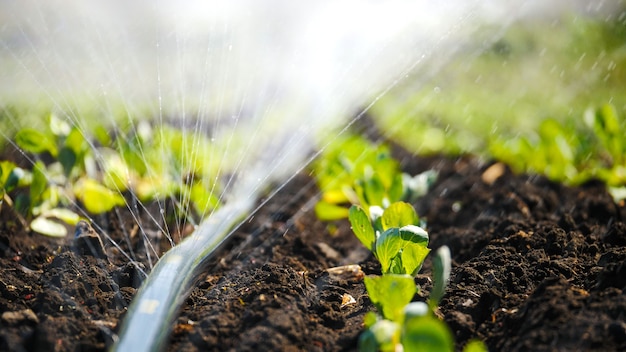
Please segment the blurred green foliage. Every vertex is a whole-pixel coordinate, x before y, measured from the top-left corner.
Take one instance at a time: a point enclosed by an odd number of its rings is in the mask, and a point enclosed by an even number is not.
[[[5,203],[18,214],[24,224],[29,224],[34,231],[51,236],[64,236],[67,232],[55,219],[73,226],[81,217],[69,209],[79,212],[81,208],[92,214],[106,213],[116,207],[126,206],[125,194],[146,203],[153,200],[173,199],[180,216],[186,218],[196,215],[200,217],[220,205],[217,195],[221,190],[215,169],[211,169],[206,161],[216,159],[219,153],[207,136],[195,133],[184,133],[180,130],[162,124],[154,128],[146,123],[141,123],[128,131],[119,131],[110,135],[104,126],[96,125],[92,133],[48,113],[44,128],[22,128],[15,134],[14,143],[31,163],[31,167],[24,169],[9,161],[1,161],[0,185]]]
[[[405,84],[381,99],[371,110],[388,137],[417,153],[426,154],[441,152],[454,155],[468,153],[509,163],[516,172],[541,173],[556,181],[579,184],[593,178],[605,181],[610,186],[623,188],[626,184],[624,166],[624,147],[626,104],[626,30],[625,16],[614,16],[605,20],[592,20],[581,17],[566,17],[547,23],[539,20],[511,26],[503,35],[484,50],[467,52],[448,61],[433,74],[420,76],[418,71],[414,85],[409,78]]]

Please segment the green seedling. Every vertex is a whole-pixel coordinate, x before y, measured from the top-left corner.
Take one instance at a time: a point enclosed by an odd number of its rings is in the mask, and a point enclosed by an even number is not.
[[[435,256],[433,260],[433,287],[429,299],[429,305],[433,310],[438,306],[440,301],[444,294],[449,281],[451,269],[451,254],[449,248],[446,246],[442,246],[435,252]]]
[[[436,308],[442,296],[450,276],[451,264],[450,252],[447,246],[443,246],[437,250],[434,260],[434,285],[428,303],[411,301],[417,289],[412,277],[408,275],[389,274],[365,277],[365,285],[371,300],[383,317],[371,312],[367,314],[364,321],[366,329],[359,338],[359,350],[363,352],[386,351],[454,351],[455,347],[453,335],[447,325],[434,314]],[[463,348],[463,352],[486,352],[487,348],[483,342],[478,340],[472,340]]]
[[[429,252],[428,245],[428,233],[418,226],[419,218],[411,205],[404,202],[397,202],[392,204],[379,215],[381,208],[370,209],[370,213],[375,215],[371,219],[361,207],[354,205],[350,208],[349,217],[353,230],[358,239],[371,251],[381,264],[383,274],[405,274],[411,276],[416,275]]]
[[[23,169],[8,161],[0,161],[0,187],[3,203],[16,213],[21,223],[36,232],[50,236],[61,237],[68,233],[63,223],[75,225],[80,217],[69,208],[73,204],[78,204],[91,214],[100,214],[126,204],[124,193],[129,193],[143,202],[167,198],[181,200],[174,205],[179,213],[179,219],[186,218],[194,214],[200,217],[219,206],[217,195],[221,188],[218,184],[216,175],[220,162],[206,163],[205,160],[218,160],[217,156],[221,154],[204,135],[186,134],[166,126],[161,126],[155,131],[146,123],[141,123],[130,133],[115,133],[121,138],[112,138],[101,125],[92,129],[96,139],[91,142],[84,131],[50,114],[47,126],[41,130],[25,128],[15,133],[15,144],[35,160],[31,169]]]
[[[626,128],[626,120],[619,116],[613,106],[608,104],[597,110],[588,109],[582,119],[563,123],[555,119],[545,119],[540,125],[535,135],[521,135],[514,138],[497,137],[490,141],[489,150],[493,157],[508,164],[517,172],[530,172],[543,174],[553,180],[576,185],[593,178],[602,180],[611,188],[615,199],[619,199],[626,182],[626,145],[623,132]]]
[[[376,307],[381,316],[371,312],[366,315],[365,322],[366,329],[359,338],[359,351],[397,351],[398,349],[412,351],[454,351],[454,339],[447,325],[435,316],[434,312],[444,294],[451,273],[451,257],[449,247],[443,246],[436,251],[433,261],[434,284],[428,303],[420,302],[411,302],[418,289],[413,278],[419,271],[425,258],[429,254],[427,232],[418,226],[419,218],[411,204],[397,201],[385,209],[375,206],[371,207],[368,215],[360,206],[354,205],[350,208],[349,219],[356,237],[371,251],[381,264],[382,276],[368,276],[364,278],[364,283],[371,301]],[[466,351],[486,351],[484,344],[478,342],[467,345]]]
[[[395,274],[388,274],[380,276],[368,276],[363,279],[370,299],[385,319],[396,322],[402,322],[405,306],[410,303],[417,290],[412,276]]]
[[[372,206],[387,207],[392,203],[403,200],[413,201],[419,197],[423,196],[436,178],[437,173],[432,170],[416,176],[411,176],[401,172],[398,162],[392,158],[389,149],[385,145],[372,143],[360,136],[354,135],[340,138],[329,145],[313,167],[319,186],[322,191],[322,196],[315,208],[317,217],[322,220],[338,220],[349,216],[349,207],[345,204],[359,204],[368,214]]]

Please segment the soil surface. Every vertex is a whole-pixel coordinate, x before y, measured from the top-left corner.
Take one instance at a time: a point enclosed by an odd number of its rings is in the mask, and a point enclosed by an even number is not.
[[[406,171],[413,174],[429,169],[438,170],[439,178],[428,194],[415,204],[419,214],[427,220],[432,249],[448,244],[454,257],[451,280],[439,312],[455,335],[459,350],[472,337],[485,341],[491,351],[626,351],[626,210],[625,203],[615,204],[603,185],[594,181],[572,189],[538,176],[514,175],[502,164],[482,163],[472,158],[414,157],[397,149],[395,153]],[[364,314],[375,309],[368,298],[360,272],[344,265],[359,264],[364,274],[380,274],[375,258],[352,236],[347,220],[329,224],[318,221],[312,210],[318,192],[310,175],[298,175],[237,230],[232,240],[215,256],[190,294],[171,332],[170,351],[329,351],[356,350]],[[53,239],[25,231],[7,206],[0,211],[0,351],[103,351],[112,343],[128,306],[157,252],[171,247],[165,240],[155,247],[148,246],[139,232],[158,239],[160,227],[149,216],[159,209],[136,210],[134,218],[125,208],[94,218],[94,228],[102,236],[107,255],[92,256],[84,248],[93,242],[78,242],[73,237]],[[422,289],[413,299],[425,300],[430,289],[430,261],[415,280]],[[129,253],[144,262],[134,266],[122,253]],[[177,241],[188,229],[170,229]],[[116,248],[109,239],[115,240],[121,248]]]

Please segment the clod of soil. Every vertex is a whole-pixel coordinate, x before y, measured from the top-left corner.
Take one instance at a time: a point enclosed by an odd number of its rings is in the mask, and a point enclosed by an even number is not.
[[[514,175],[502,164],[483,164],[472,158],[449,159],[444,157],[416,158],[396,150],[406,172],[415,173],[433,168],[439,172],[439,179],[429,193],[415,204],[419,214],[427,219],[432,249],[447,244],[451,249],[454,263],[451,281],[439,311],[454,333],[459,347],[472,338],[483,339],[491,351],[626,351],[626,204],[615,204],[602,184],[591,182],[579,187],[565,187],[538,176]],[[361,276],[380,272],[373,257],[351,234],[347,220],[325,225],[316,219],[312,210],[317,190],[311,177],[299,174],[235,233],[233,240],[214,258],[188,298],[171,334],[169,350],[308,351],[356,350],[364,314],[372,309]],[[125,250],[144,260],[135,266],[105,239],[106,256],[95,256],[72,249],[72,239],[52,239],[25,232],[4,206],[0,213],[0,350],[91,351],[105,350],[115,338],[125,311],[150,265],[148,258],[155,256],[137,233],[136,221],[121,209],[95,219],[98,226]],[[416,281],[422,290],[414,299],[421,300],[428,296],[430,267],[428,260]],[[155,237],[159,227],[150,226],[145,213],[138,216],[148,234]],[[158,252],[169,248],[163,240]],[[339,267],[354,264],[361,267]]]

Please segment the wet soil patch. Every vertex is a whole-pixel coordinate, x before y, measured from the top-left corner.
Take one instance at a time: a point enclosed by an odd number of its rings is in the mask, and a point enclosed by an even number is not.
[[[472,338],[483,339],[492,351],[615,351],[626,350],[626,205],[615,204],[603,185],[593,182],[577,187],[566,187],[538,176],[514,175],[504,165],[480,162],[474,158],[414,157],[398,150],[395,155],[410,174],[434,168],[440,175],[430,192],[415,204],[420,215],[427,219],[432,249],[445,244],[451,248],[454,263],[451,281],[439,312],[454,332],[459,347]],[[314,217],[313,206],[317,192],[313,179],[304,174],[298,175],[238,229],[233,238],[209,264],[186,301],[171,333],[169,350],[246,351],[329,351],[356,350],[364,313],[374,309],[365,290],[361,275],[380,273],[374,259],[351,234],[347,221],[323,224]],[[156,238],[165,224],[155,224],[149,215],[154,209],[139,210],[134,216],[122,209],[95,218],[96,231],[102,235],[108,258],[99,258],[72,249],[73,236],[63,239],[53,239],[27,232],[5,205],[0,212],[0,350],[23,351],[102,351],[113,342],[129,303],[150,267],[150,259],[169,247],[166,240],[156,247],[147,245],[140,231]],[[429,260],[415,282],[422,288],[415,301],[428,297],[430,268]],[[123,254],[131,252],[143,261],[134,266]],[[172,229],[180,239],[189,229],[183,226]],[[360,264],[361,271],[345,265]],[[106,236],[116,240],[117,249]]]

